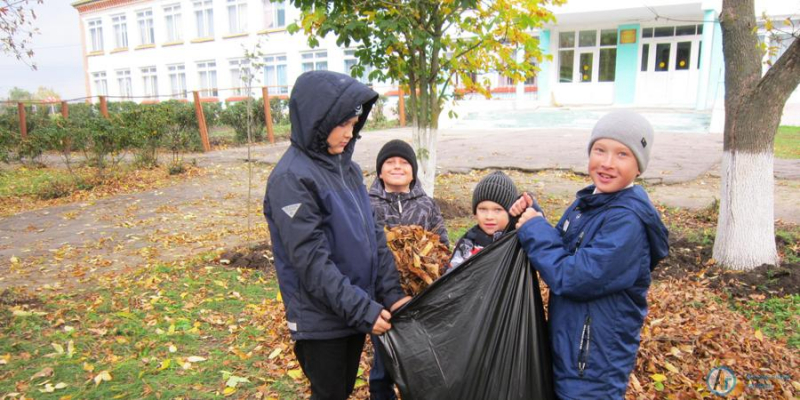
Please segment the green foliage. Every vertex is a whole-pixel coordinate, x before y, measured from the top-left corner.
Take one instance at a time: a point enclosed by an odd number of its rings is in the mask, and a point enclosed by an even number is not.
[[[179,165],[182,161],[182,156],[185,152],[202,147],[198,129],[196,114],[192,104],[172,100],[160,104],[160,111],[165,120],[164,133],[162,140],[162,145],[172,153],[172,165]]]
[[[249,116],[249,123],[251,135],[253,142],[262,141],[264,137],[265,120],[263,99],[254,100],[250,99],[247,100],[228,104],[225,110],[221,113],[220,122],[230,126],[235,129],[235,141],[238,143],[246,143],[248,140],[248,107],[250,107]]]
[[[168,122],[167,116],[159,105],[142,105],[124,111],[118,116],[122,122],[120,127],[124,136],[130,140],[135,150],[136,161],[138,165],[149,167],[153,167],[158,164],[157,155],[157,151],[163,138],[166,126]]]
[[[384,111],[387,98],[386,96],[381,95],[375,103],[370,113],[370,117],[372,122],[379,124],[384,123],[387,119]]]
[[[288,100],[283,99],[275,97],[270,97],[270,111],[272,119],[274,125],[285,125],[290,124],[288,112]]]
[[[18,142],[18,134],[0,124],[0,162],[8,163],[11,159],[12,152],[17,148]]]
[[[488,71],[496,71],[518,82],[534,75],[537,69],[531,61],[543,58],[536,39],[530,34],[533,30],[553,21],[555,17],[542,6],[551,3],[558,6],[564,0],[509,0],[490,2],[463,0],[439,2],[401,1],[391,2],[357,2],[344,1],[322,2],[315,0],[291,0],[292,4],[302,10],[300,21],[287,27],[290,32],[304,31],[309,37],[309,45],[315,47],[319,42],[319,38],[331,33],[337,37],[337,44],[344,46],[356,45],[358,62],[351,70],[352,75],[362,74],[367,66],[374,66],[368,79],[382,81],[391,80],[409,88],[411,105],[419,103],[420,107],[409,107],[415,114],[418,126],[436,128],[442,102],[451,96],[453,80],[458,77],[467,90],[475,90],[490,97],[488,84],[472,81],[473,74]],[[522,57],[517,57],[517,51],[522,51]]]
[[[790,159],[796,160],[800,158],[800,126],[780,126],[775,137],[774,146],[775,158]]]
[[[101,116],[95,116],[81,122],[81,126],[84,126],[90,133],[87,138],[86,147],[89,157],[90,164],[98,168],[98,171],[102,174],[103,169],[107,166],[109,156],[115,164],[122,157],[118,157],[129,147],[129,138],[126,138],[123,129],[118,129],[114,126],[122,125],[121,119],[117,116],[107,119]]]
[[[8,95],[8,100],[13,101],[28,101],[33,99],[33,94],[29,91],[15,86],[9,90]]]
[[[208,129],[217,126],[221,123],[220,119],[223,111],[221,103],[215,102],[206,102],[201,104]]]

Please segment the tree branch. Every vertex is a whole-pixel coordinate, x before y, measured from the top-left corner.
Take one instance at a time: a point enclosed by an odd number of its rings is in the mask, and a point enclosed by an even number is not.
[[[759,82],[757,88],[757,92],[763,96],[767,96],[773,98],[777,97],[781,104],[785,103],[800,83],[800,39],[795,39],[791,45],[771,68],[767,72]]]

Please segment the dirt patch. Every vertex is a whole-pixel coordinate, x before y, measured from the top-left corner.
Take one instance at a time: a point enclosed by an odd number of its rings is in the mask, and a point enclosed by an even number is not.
[[[36,296],[27,292],[24,288],[9,288],[0,292],[0,305],[7,306],[18,306],[22,305],[29,306],[36,306],[42,304],[40,299]]]
[[[226,251],[220,256],[219,261],[222,265],[227,265],[234,268],[243,268],[256,269],[264,271],[270,271],[274,269],[274,260],[271,243],[266,241],[243,248],[238,248]]]
[[[472,211],[469,205],[461,201],[436,198],[435,202],[439,207],[443,217],[446,221],[448,220],[472,216]]]
[[[678,237],[670,241],[670,256],[661,262],[653,273],[653,279],[660,280],[688,278],[708,282],[709,287],[726,291],[736,298],[743,298],[752,295],[762,295],[779,297],[800,293],[800,264],[784,262],[781,266],[764,265],[749,271],[736,271],[723,269],[712,262],[712,245],[701,245],[690,241],[683,237]],[[779,252],[784,253],[787,245],[792,245],[780,237],[776,237]]]

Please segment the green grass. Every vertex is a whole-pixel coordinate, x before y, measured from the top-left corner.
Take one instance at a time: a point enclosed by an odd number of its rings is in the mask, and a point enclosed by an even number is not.
[[[270,397],[293,398],[302,392],[302,384],[287,375],[288,370],[298,368],[288,356],[291,352],[287,334],[275,317],[282,314],[282,306],[276,301],[277,283],[259,271],[233,269],[197,260],[186,265],[159,265],[92,287],[86,294],[74,296],[56,295],[45,296],[31,304],[0,307],[0,388],[0,397],[9,393],[22,393],[29,398],[56,399],[69,396],[74,399],[151,398],[218,398],[228,395],[235,398],[252,398],[260,390]],[[68,385],[51,393],[43,393],[45,383],[63,383]],[[225,392],[230,375],[248,379]],[[112,379],[96,384],[94,378],[107,370]],[[52,368],[52,375],[34,378],[35,373]],[[278,346],[284,350],[280,355],[269,360],[269,356]],[[205,361],[189,362],[191,356],[204,357]],[[75,351],[69,354],[70,345]]]
[[[774,145],[775,157],[785,159],[800,159],[800,126],[780,126],[775,138]]]
[[[0,198],[5,197],[15,197],[32,195],[37,196],[49,189],[53,182],[60,181],[67,181],[73,179],[68,171],[64,170],[49,168],[35,168],[21,167],[11,170],[7,170],[0,172]]]
[[[750,320],[754,328],[761,330],[764,335],[779,339],[785,339],[791,348],[800,349],[800,314],[800,295],[794,294],[779,298],[775,297],[764,300],[749,300],[745,302],[731,301],[730,306]]]

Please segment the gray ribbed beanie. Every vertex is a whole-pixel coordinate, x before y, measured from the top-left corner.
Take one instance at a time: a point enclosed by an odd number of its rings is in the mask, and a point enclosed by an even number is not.
[[[513,182],[507,175],[500,171],[496,171],[481,179],[475,188],[473,193],[472,204],[473,214],[476,213],[478,204],[483,201],[492,201],[502,206],[508,211],[515,201],[519,196],[516,188]]]
[[[642,115],[630,110],[617,110],[609,113],[602,117],[595,125],[592,131],[590,140],[587,151],[591,152],[592,145],[596,141],[603,138],[612,139],[624,144],[632,151],[637,160],[640,173],[644,173],[649,163],[650,153],[654,140],[654,132],[651,124]]]

